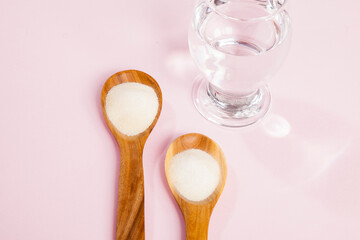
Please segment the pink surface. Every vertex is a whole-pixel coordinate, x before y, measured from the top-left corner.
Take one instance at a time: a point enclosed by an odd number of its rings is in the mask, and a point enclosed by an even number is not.
[[[164,154],[171,141],[183,133],[199,132],[207,135],[219,143],[227,156],[228,170],[227,184],[211,219],[208,239],[337,240],[360,240],[360,94],[359,49],[360,35],[360,1],[292,1],[293,46],[285,65],[270,84],[273,96],[273,107],[267,119],[260,124],[242,129],[227,129],[209,123],[196,112],[190,98],[192,80],[198,72],[189,55],[187,45],[187,30],[193,6],[193,1],[81,1],[14,1],[0,1],[0,111],[0,240],[114,239],[117,178],[119,154],[114,141],[103,120],[100,105],[100,91],[103,83],[112,73],[131,68],[147,72],[159,82],[163,92],[164,104],[159,122],[147,142],[144,153],[146,221],[146,240],[184,240],[184,224],[180,213],[167,187],[164,174]]]

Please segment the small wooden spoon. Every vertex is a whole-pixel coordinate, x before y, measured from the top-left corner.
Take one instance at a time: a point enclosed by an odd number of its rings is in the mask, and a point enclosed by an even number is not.
[[[112,75],[104,84],[101,95],[101,100],[102,108],[106,123],[117,141],[120,151],[121,158],[120,165],[117,219],[116,240],[123,240],[127,239],[137,240],[145,239],[144,212],[144,183],[142,159],[144,145],[150,133],[154,127],[160,115],[162,104],[162,95],[161,90],[157,82],[150,76],[143,72],[135,70],[126,70]],[[127,82],[135,82],[147,85],[153,88],[159,100],[159,105],[157,114],[153,122],[145,131],[133,136],[128,136],[120,132],[110,121],[105,110],[106,96],[110,89],[115,86]]]
[[[194,133],[190,133],[182,136],[173,141],[169,147],[165,159],[165,170],[167,181],[171,191],[179,206],[185,220],[186,230],[186,240],[206,240],[208,235],[208,228],[211,214],[221,194],[225,184],[227,172],[225,157],[220,147],[211,139],[203,135]],[[220,179],[218,185],[212,194],[207,199],[197,202],[188,200],[182,197],[177,191],[171,181],[169,174],[169,167],[172,157],[176,154],[189,149],[199,149],[204,151],[211,155],[219,164],[220,168]]]

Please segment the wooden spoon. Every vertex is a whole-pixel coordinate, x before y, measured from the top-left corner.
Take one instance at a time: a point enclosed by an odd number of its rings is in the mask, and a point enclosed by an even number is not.
[[[221,194],[225,184],[227,173],[226,163],[224,155],[220,147],[211,139],[203,135],[194,133],[190,133],[182,136],[173,141],[169,147],[165,159],[165,170],[167,181],[171,191],[179,206],[185,220],[186,230],[186,240],[206,240],[208,235],[208,228],[211,214]],[[169,167],[172,157],[176,154],[189,149],[199,149],[208,153],[217,161],[220,167],[220,180],[214,192],[206,199],[198,202],[188,200],[182,197],[177,191],[171,181],[169,174]]]
[[[128,239],[135,240],[145,239],[144,214],[144,183],[142,159],[144,145],[150,133],[158,120],[161,111],[162,103],[162,95],[161,90],[157,82],[150,76],[143,72],[135,70],[126,70],[112,75],[104,84],[101,95],[101,100],[102,108],[106,123],[117,141],[120,151],[121,159],[120,163],[119,184],[117,217],[116,240],[123,240]],[[150,126],[144,131],[134,136],[129,136],[122,133],[110,122],[105,109],[106,97],[110,89],[115,86],[127,82],[135,82],[147,85],[153,88],[159,100],[159,105],[156,117]]]

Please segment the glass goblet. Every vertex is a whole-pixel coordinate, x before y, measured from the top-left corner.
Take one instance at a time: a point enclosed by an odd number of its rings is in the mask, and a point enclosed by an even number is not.
[[[196,6],[188,37],[190,53],[196,64],[202,72],[195,80],[193,88],[193,97],[194,103],[199,112],[207,119],[220,125],[232,127],[240,127],[252,124],[263,118],[270,108],[271,96],[266,83],[278,71],[286,56],[290,45],[290,18],[284,7],[286,0],[200,0]]]

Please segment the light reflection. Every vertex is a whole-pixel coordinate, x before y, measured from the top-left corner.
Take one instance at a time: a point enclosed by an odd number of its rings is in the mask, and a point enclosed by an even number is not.
[[[194,63],[190,55],[187,51],[182,51],[178,50],[180,51],[175,51],[170,54],[167,58],[166,63],[167,68],[172,72],[179,76],[180,76],[185,73],[190,72],[195,68]]]
[[[228,35],[233,34],[233,27],[229,26],[225,27],[225,32],[224,30],[225,34],[230,34]]]
[[[283,117],[279,115],[271,114],[265,118],[262,124],[264,129],[267,134],[273,137],[280,138],[282,138],[286,136],[290,133],[291,129],[291,127],[288,121]]]
[[[214,33],[214,38],[220,37],[222,35],[221,30],[217,28],[216,30],[215,28],[213,35]]]

